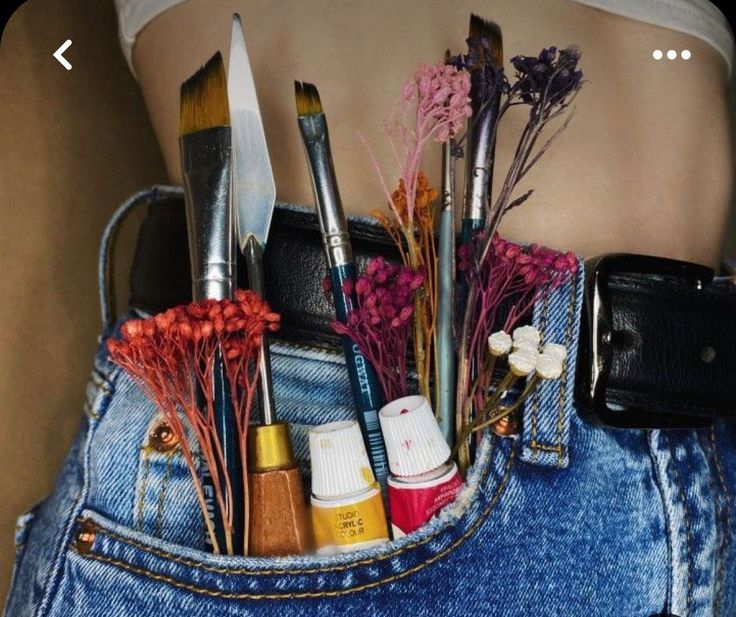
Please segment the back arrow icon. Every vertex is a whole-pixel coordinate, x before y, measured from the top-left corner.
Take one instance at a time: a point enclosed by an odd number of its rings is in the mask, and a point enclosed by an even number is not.
[[[71,70],[73,65],[69,62],[63,57],[63,53],[72,45],[72,40],[68,39],[53,53],[53,57],[55,57],[62,65],[67,70]]]

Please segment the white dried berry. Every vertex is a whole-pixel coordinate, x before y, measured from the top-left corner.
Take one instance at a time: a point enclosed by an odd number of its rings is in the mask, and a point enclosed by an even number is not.
[[[566,359],[567,355],[567,349],[564,345],[552,343],[546,343],[541,351],[545,354],[548,354],[556,357],[562,362]]]
[[[560,378],[563,368],[563,361],[556,355],[544,352],[538,356],[536,364],[536,371],[538,376],[544,379],[554,380]]]
[[[538,346],[531,341],[526,339],[523,339],[518,341],[514,341],[512,346],[514,350],[522,350],[531,354],[538,355],[539,351]]]
[[[520,342],[525,341],[537,348],[540,341],[540,333],[538,329],[532,326],[522,326],[515,329],[513,333],[513,340],[516,342]]]
[[[525,349],[520,349],[511,353],[508,358],[508,362],[512,372],[518,377],[526,377],[534,371],[537,363],[537,354]]]
[[[488,342],[490,353],[494,356],[502,356],[507,354],[511,351],[512,345],[512,337],[504,331],[502,330],[492,333],[489,337]]]

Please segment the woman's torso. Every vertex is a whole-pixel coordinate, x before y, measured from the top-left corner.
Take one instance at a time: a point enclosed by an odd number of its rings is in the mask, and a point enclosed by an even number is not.
[[[578,44],[583,52],[582,66],[588,81],[576,102],[576,113],[571,125],[528,178],[525,188],[536,188],[533,199],[506,219],[503,232],[512,239],[536,241],[590,255],[613,251],[650,253],[715,264],[731,199],[732,155],[726,97],[727,70],[722,55],[706,42],[686,34],[628,19],[566,0],[500,0],[489,4],[462,0],[453,3],[377,0],[368,3],[288,0],[280,3],[229,1],[213,5],[202,0],[192,0],[168,10],[143,28],[132,57],[173,182],[179,182],[177,131],[179,85],[218,48],[227,54],[231,11],[242,13],[280,199],[312,204],[311,190],[296,127],[292,80],[305,80],[317,84],[329,122],[336,168],[346,210],[359,213],[383,206],[382,194],[356,130],[366,135],[391,178],[390,158],[380,130],[407,78],[418,63],[440,59],[446,47],[461,52],[471,11],[498,22],[503,27],[506,64],[512,55],[537,53],[544,46]],[[498,143],[497,178],[504,172],[524,117],[521,109],[505,120]],[[653,60],[652,50],[691,50],[690,60]],[[439,149],[432,148],[423,163],[431,178],[438,182]]]

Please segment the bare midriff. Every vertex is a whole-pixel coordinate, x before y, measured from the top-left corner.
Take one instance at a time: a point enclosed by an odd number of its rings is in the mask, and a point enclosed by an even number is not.
[[[455,53],[463,51],[470,12],[498,22],[503,27],[506,70],[510,74],[509,58],[516,54],[534,55],[544,46],[578,44],[587,83],[576,100],[573,122],[525,180],[521,190],[536,189],[527,203],[507,216],[501,230],[508,239],[540,243],[590,256],[615,251],[660,255],[714,265],[718,262],[731,199],[732,151],[726,97],[726,63],[715,49],[695,37],[614,15],[565,0],[510,0],[478,1],[377,0],[363,1],[301,0],[190,0],[163,13],[142,30],[134,48],[134,64],[172,182],[180,183],[178,136],[179,86],[219,48],[227,58],[232,12],[240,12],[243,20],[280,201],[311,205],[313,198],[296,122],[293,80],[312,82],[318,87],[330,127],[333,155],[346,211],[363,214],[386,203],[358,131],[368,139],[391,184],[397,177],[381,128],[400,94],[403,82],[420,62],[440,61],[447,47]],[[497,144],[496,186],[500,185],[525,118],[524,108],[517,108],[504,119]],[[440,180],[439,146],[429,146],[422,166],[436,184]],[[653,60],[653,49],[691,50],[690,60]]]

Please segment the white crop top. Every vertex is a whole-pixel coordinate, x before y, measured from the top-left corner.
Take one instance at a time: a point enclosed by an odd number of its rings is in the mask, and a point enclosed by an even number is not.
[[[719,9],[708,0],[573,0],[573,1],[626,17],[689,34],[704,40],[721,53],[727,62],[729,75],[731,74],[734,46],[734,36],[726,19]],[[165,10],[187,0],[115,0],[118,16],[121,43],[127,60],[132,70],[132,49],[137,35],[144,26]]]

